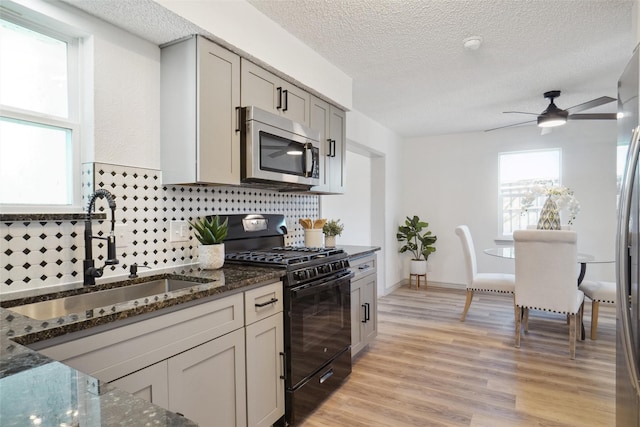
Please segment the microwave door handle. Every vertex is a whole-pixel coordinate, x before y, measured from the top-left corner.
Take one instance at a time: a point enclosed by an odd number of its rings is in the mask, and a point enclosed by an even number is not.
[[[311,177],[313,172],[314,166],[314,159],[312,149],[313,147],[311,143],[304,143],[304,166],[305,164],[304,175],[306,177]]]

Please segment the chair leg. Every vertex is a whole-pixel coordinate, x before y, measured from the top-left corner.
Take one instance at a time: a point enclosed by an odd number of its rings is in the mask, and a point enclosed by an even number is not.
[[[527,307],[524,308],[523,320],[525,333],[528,333],[528,324],[529,312],[529,308]]]
[[[467,289],[465,307],[460,320],[462,322],[464,322],[473,297],[473,290],[469,289]]]
[[[599,301],[592,300],[592,308],[591,329],[591,339],[596,341],[597,337],[597,327],[598,323],[599,305]]]
[[[520,306],[516,306],[515,309],[516,322],[515,323],[515,346],[516,348],[520,348],[520,339],[521,319],[522,309]]]
[[[570,335],[569,339],[570,343],[570,357],[572,360],[575,359],[576,339],[576,332],[577,326],[576,317],[580,317],[575,314],[571,314],[569,317],[570,322],[569,325],[569,329]]]

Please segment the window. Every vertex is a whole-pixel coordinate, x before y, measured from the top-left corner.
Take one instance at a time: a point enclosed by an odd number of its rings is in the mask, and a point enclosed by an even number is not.
[[[24,21],[3,16],[0,20],[0,171],[0,204],[4,210],[41,211],[60,211],[76,209],[79,204],[80,170],[78,111],[78,39],[59,34],[52,30]]]
[[[548,149],[544,150],[499,153],[499,165],[500,171],[499,178],[500,228],[502,236],[511,236],[514,230],[527,228],[527,224],[536,224],[545,198],[540,198],[523,216],[521,206],[522,198],[537,181],[544,181],[556,185],[560,185],[561,149]]]

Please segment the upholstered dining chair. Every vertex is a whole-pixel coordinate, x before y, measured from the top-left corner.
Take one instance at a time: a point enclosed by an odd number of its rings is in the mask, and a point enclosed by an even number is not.
[[[513,274],[499,273],[478,273],[475,250],[471,234],[467,225],[459,225],[455,230],[461,241],[465,259],[466,275],[466,303],[460,321],[464,322],[475,292],[493,292],[513,294],[515,287],[515,277]]]
[[[515,347],[520,348],[522,322],[527,333],[529,309],[541,310],[564,314],[569,317],[569,343],[571,359],[575,359],[576,338],[579,334],[583,311],[584,293],[577,288],[577,234],[573,231],[551,230],[516,230],[513,234],[515,246],[515,294],[516,316]]]
[[[578,288],[592,301],[591,320],[591,325],[590,334],[591,340],[596,340],[597,336],[597,331],[599,308],[599,304],[602,302],[611,304],[615,304],[616,300],[616,282],[596,281],[583,281]]]

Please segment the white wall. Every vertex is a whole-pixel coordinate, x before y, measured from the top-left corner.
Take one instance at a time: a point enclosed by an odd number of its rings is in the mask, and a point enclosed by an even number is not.
[[[402,141],[398,135],[364,115],[356,111],[347,112],[347,124],[346,128],[347,140],[358,145],[361,149],[366,150],[373,155],[371,166],[372,195],[371,199],[372,211],[372,217],[371,244],[382,248],[378,255],[379,271],[378,269],[379,295],[383,295],[394,289],[403,280],[403,271],[402,264],[397,252],[397,242],[395,236],[400,215],[400,201],[399,190],[401,183],[401,148]]]
[[[333,195],[321,196],[321,214],[324,219],[340,219],[344,227],[343,234],[336,239],[338,245],[360,245],[371,246],[372,217],[371,158],[348,150],[346,154],[347,191],[342,195]]]
[[[438,236],[437,251],[429,259],[429,279],[438,282],[464,284],[462,248],[453,228],[460,224],[468,224],[474,238],[479,271],[513,272],[513,261],[483,255],[482,249],[496,246],[495,239],[498,235],[498,152],[557,147],[562,148],[562,184],[572,188],[581,204],[581,210],[572,228],[578,232],[578,252],[592,253],[599,258],[614,259],[616,216],[616,122],[569,122],[543,137],[536,126],[519,127],[486,133],[482,132],[413,139],[405,142],[403,156],[403,184],[402,213],[408,215],[416,214],[430,223],[430,229]],[[614,280],[613,263],[605,266],[588,266],[586,278]]]

